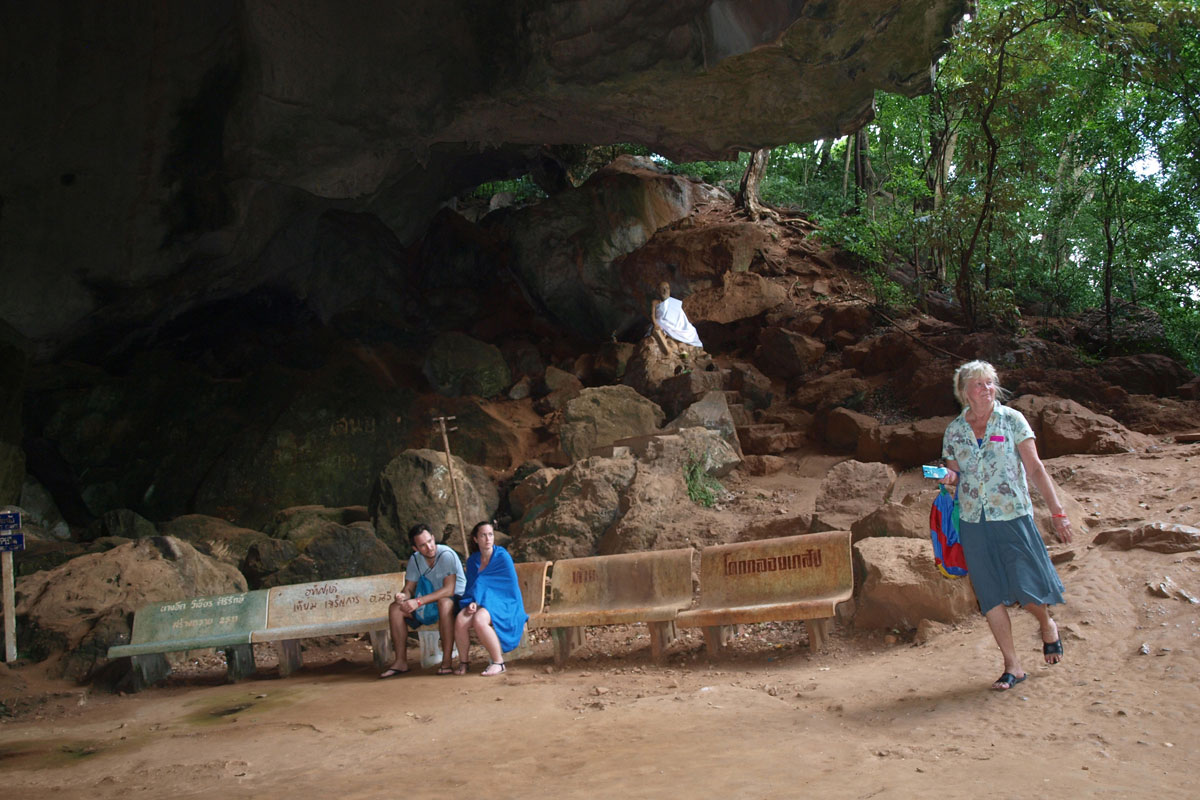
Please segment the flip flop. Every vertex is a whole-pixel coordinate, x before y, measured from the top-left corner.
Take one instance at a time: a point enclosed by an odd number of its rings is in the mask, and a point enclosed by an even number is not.
[[[996,691],[1006,691],[1014,687],[1027,679],[1028,674],[1018,677],[1011,673],[1005,672],[995,681],[992,688]],[[1000,687],[995,684],[1007,684],[1006,686]]]
[[[481,673],[482,676],[489,677],[501,674],[507,671],[505,662],[491,662],[487,668]]]
[[[389,668],[379,675],[380,680],[399,676],[409,673],[411,671],[411,667],[404,669]]]
[[[454,668],[446,666],[440,666],[435,674],[440,675],[450,675],[454,674]]]
[[[1043,652],[1046,659],[1046,663],[1052,665],[1061,661],[1064,653],[1061,637],[1054,642],[1050,643],[1043,642]],[[1056,654],[1059,658],[1054,661],[1050,661],[1048,657]]]

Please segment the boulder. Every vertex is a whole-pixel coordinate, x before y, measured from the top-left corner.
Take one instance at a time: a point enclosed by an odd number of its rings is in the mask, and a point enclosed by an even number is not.
[[[706,473],[715,478],[724,477],[742,463],[742,455],[718,432],[699,426],[683,428],[672,434],[658,434],[621,440],[618,444],[629,448],[640,463],[647,463],[665,471],[683,473],[689,462],[698,461]]]
[[[738,536],[738,541],[755,541],[804,534],[809,530],[810,519],[805,516],[778,516],[751,520],[743,527]]]
[[[1023,413],[1037,437],[1039,454],[1046,459],[1071,454],[1092,454],[1096,455],[1143,451],[1156,443],[1152,437],[1131,431],[1110,417],[1093,412],[1071,400],[1024,395],[1009,403],[1011,407]]]
[[[368,510],[377,536],[401,558],[407,558],[411,551],[407,530],[419,521],[429,524],[437,539],[453,547],[460,541],[454,495],[444,453],[422,449],[405,451],[393,459],[379,475],[372,487]],[[499,504],[498,491],[485,471],[453,455],[454,476],[467,530],[479,521],[492,518]]]
[[[507,393],[507,397],[512,400],[522,400],[531,396],[532,381],[529,376],[524,376],[515,382],[510,388]]]
[[[899,502],[888,501],[851,525],[852,541],[857,542],[869,537],[896,537],[928,540],[930,536],[930,512],[933,501],[938,495],[938,490],[933,489],[907,495]]]
[[[730,276],[745,276],[757,252],[769,243],[768,235],[762,226],[745,221],[711,224],[698,228],[691,224],[691,220],[684,220],[660,229],[643,245],[619,260],[623,283],[632,297],[653,297],[659,283],[666,281],[686,285],[685,310],[692,321],[725,321],[705,316],[711,305],[706,301],[695,307],[690,304],[697,290],[702,293]]]
[[[332,508],[316,505],[307,505],[288,508],[277,512],[272,522],[265,527],[264,532],[272,537],[286,539],[301,539],[307,535],[307,529],[314,525],[319,525],[329,522],[339,525],[348,526],[358,523],[370,522],[370,514],[366,506],[351,506],[339,508]]]
[[[65,541],[71,539],[71,529],[60,512],[50,492],[33,476],[27,475],[21,490],[19,506],[24,521],[38,525],[52,538]]]
[[[770,408],[774,397],[770,379],[753,365],[747,362],[733,362],[730,366],[729,371],[728,388],[741,393],[747,410],[751,411]]]
[[[15,576],[30,575],[38,571],[52,569],[88,552],[97,552],[99,548],[93,549],[95,545],[85,545],[70,541],[64,541],[59,539],[49,531],[35,523],[26,521],[23,514],[22,521],[25,549],[12,553]],[[22,511],[18,506],[0,506],[1,511]]]
[[[858,450],[860,441],[877,433],[880,426],[878,421],[872,417],[843,407],[839,407],[832,410],[826,418],[825,431],[825,440],[833,448],[841,452],[854,453]],[[877,459],[864,459],[860,457],[859,460],[879,460]]]
[[[583,384],[575,374],[551,365],[544,370],[543,380],[547,393],[551,393],[568,391],[577,394],[583,389]]]
[[[689,502],[682,470],[656,468],[639,463],[633,480],[622,494],[621,507],[625,510],[604,533],[597,544],[597,552],[603,555],[644,551],[656,549],[660,535],[671,519],[678,516],[680,503]]]
[[[859,340],[873,329],[876,323],[875,315],[871,308],[863,302],[836,303],[822,310],[822,322],[814,333],[819,338],[834,338],[841,334],[848,336],[852,342]]]
[[[599,538],[622,514],[622,495],[632,482],[637,472],[636,462],[631,458],[586,458],[560,470],[542,470],[527,478],[525,482],[545,486],[539,491],[529,490],[530,497],[523,502],[525,514],[509,528],[513,538],[514,556],[519,560],[555,559],[596,555]],[[553,475],[547,484],[544,479]]]
[[[429,347],[424,363],[423,373],[437,392],[450,397],[473,395],[486,398],[498,395],[511,385],[512,379],[508,365],[499,348],[459,332],[450,331],[439,335]]]
[[[742,450],[738,437],[735,424],[724,391],[710,391],[690,406],[666,426],[669,430],[680,431],[687,428],[699,427],[718,433],[735,452],[740,461]]]
[[[1179,393],[1180,387],[1195,379],[1195,375],[1182,364],[1174,359],[1158,353],[1143,353],[1138,355],[1119,356],[1105,360],[1096,368],[1099,375],[1112,384],[1121,387],[1126,393],[1154,395],[1161,397]]]
[[[181,516],[163,524],[161,533],[188,542],[205,554],[239,568],[251,546],[270,539],[268,534],[234,525],[222,519],[199,514]]]
[[[265,587],[330,580],[403,571],[404,565],[393,550],[376,536],[369,522],[357,522],[347,526],[314,518],[309,524],[291,531],[288,540],[296,545],[299,554],[272,573],[262,575],[258,585]],[[263,556],[278,555],[277,551],[267,552],[261,549],[256,552],[256,569],[260,571],[268,567],[268,560]]]
[[[825,345],[816,338],[775,326],[763,329],[759,336],[759,344],[755,354],[755,362],[766,374],[779,379],[791,379],[804,374],[821,359],[825,351]]]
[[[845,369],[804,381],[792,395],[792,401],[797,407],[815,411],[849,404],[854,406],[856,399],[859,403],[873,387],[853,369]]]
[[[748,474],[756,476],[765,476],[775,474],[786,468],[788,464],[788,460],[780,456],[770,455],[743,455],[743,464]],[[803,529],[807,531],[807,520]]]
[[[1142,524],[1106,530],[1101,532],[1094,538],[1093,543],[1118,550],[1143,549],[1158,553],[1175,554],[1200,550],[1200,528],[1175,523],[1155,522],[1148,522]]]
[[[201,553],[186,542],[169,536],[156,536],[119,546],[105,552],[81,556],[53,569],[20,578],[17,582],[16,607],[21,650],[39,662],[57,653],[65,653],[56,669],[62,676],[82,681],[93,677],[107,662],[108,647],[128,641],[134,611],[147,603],[247,591],[247,582],[237,569]]]
[[[448,435],[453,454],[469,463],[502,472],[512,470],[524,455],[524,433],[507,413],[503,405],[484,401],[474,396],[452,398],[430,395],[417,398],[412,404],[408,413],[411,421],[405,444],[412,449],[430,449],[444,452],[445,447],[440,428],[433,420],[437,417],[454,417],[447,425],[448,430],[453,429]]]
[[[601,345],[595,354],[592,365],[592,383],[600,385],[606,385],[622,382],[629,363],[636,351],[636,344],[625,342],[608,342]]]
[[[106,512],[88,526],[84,538],[86,542],[105,537],[120,537],[128,539],[138,539],[158,535],[159,531],[153,523],[130,509],[115,509]],[[180,537],[189,541],[188,537]]]
[[[943,436],[946,428],[954,417],[940,417],[929,419],[924,419],[913,422],[879,426],[879,437],[885,460],[907,467],[931,462],[941,457]]]
[[[641,389],[631,381],[626,383],[644,396],[652,400],[660,406],[668,417],[674,417],[708,393],[714,391],[721,391],[724,387],[724,376],[717,370],[688,369],[674,374],[662,376],[658,379],[644,383]],[[640,363],[636,361],[628,374],[632,379],[638,376]],[[657,348],[653,347],[652,356],[657,352]]]
[[[811,532],[834,530],[849,530],[852,524],[879,507],[887,496],[897,476],[892,468],[880,463],[864,463],[853,460],[848,460],[839,463],[831,469],[821,483],[814,505],[814,512],[810,528]]]
[[[906,538],[867,538],[853,544],[857,584],[860,588],[856,600],[854,627],[861,629],[893,629],[903,631],[915,630],[923,619],[949,624],[978,614],[978,606],[969,579],[946,579],[935,567],[930,542]]]
[[[278,573],[300,556],[300,549],[296,543],[288,540],[268,538],[267,540],[254,544],[249,547],[240,567],[251,589],[259,589],[264,587],[271,575]]]
[[[845,348],[842,352],[842,364],[854,368],[864,375],[872,375],[905,369],[914,355],[914,350],[923,349],[911,339],[898,331],[892,331],[882,335],[862,340],[858,344]]]
[[[699,290],[685,299],[683,305],[690,321],[697,325],[704,323],[730,324],[759,316],[787,302],[789,298],[788,290],[783,286],[755,273],[743,273],[726,272],[721,277],[720,284],[711,288]]]
[[[611,444],[616,440],[656,432],[666,418],[661,408],[629,387],[619,385],[585,389],[574,399],[568,402],[564,410],[560,436],[562,449],[571,461],[578,461],[588,457],[595,447]]]

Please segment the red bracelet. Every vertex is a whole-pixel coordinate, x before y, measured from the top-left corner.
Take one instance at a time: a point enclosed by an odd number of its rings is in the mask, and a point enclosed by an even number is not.
[[[1052,518],[1060,518],[1067,519],[1069,515],[1065,514],[1052,514]]]

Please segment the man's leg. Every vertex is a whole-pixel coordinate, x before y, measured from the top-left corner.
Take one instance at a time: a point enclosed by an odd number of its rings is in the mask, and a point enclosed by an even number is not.
[[[454,624],[454,637],[459,656],[459,667],[455,671],[456,676],[466,674],[469,661],[469,632],[473,617],[464,610],[457,615]]]
[[[405,672],[409,669],[407,661],[407,643],[408,625],[406,617],[398,602],[393,601],[389,607],[389,625],[394,653],[393,660],[387,671]]]
[[[442,651],[442,661],[439,670],[439,674],[448,674],[452,668],[452,657],[454,646],[455,603],[452,597],[438,599],[438,609],[439,613],[438,626]]]

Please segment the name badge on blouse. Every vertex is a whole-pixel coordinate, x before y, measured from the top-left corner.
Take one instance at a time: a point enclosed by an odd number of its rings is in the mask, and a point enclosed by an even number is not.
[[[1002,435],[993,435],[989,437],[989,441],[994,442],[1004,442],[1006,438]]]

